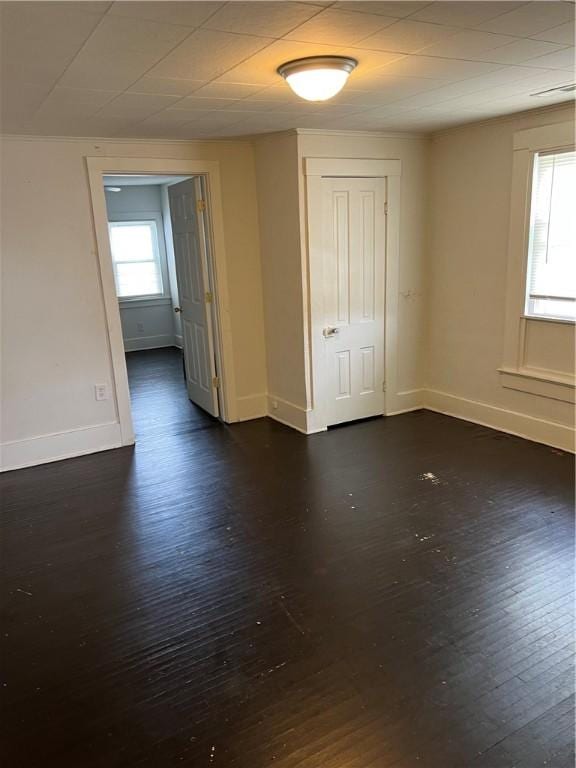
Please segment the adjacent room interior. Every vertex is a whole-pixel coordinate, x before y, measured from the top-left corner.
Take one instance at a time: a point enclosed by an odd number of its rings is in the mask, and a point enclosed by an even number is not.
[[[110,249],[115,291],[118,300],[130,395],[132,419],[137,415],[136,438],[140,429],[165,428],[174,421],[181,425],[187,421],[201,425],[208,423],[205,413],[217,418],[221,410],[218,400],[219,348],[218,323],[213,311],[216,301],[214,280],[212,276],[210,222],[203,177],[167,176],[150,176],[135,174],[130,176],[110,175],[103,177]]]
[[[574,3],[566,1],[205,1],[27,2],[0,2],[1,274],[0,562],[0,672],[4,729],[0,754],[7,766],[77,768],[200,766],[307,768],[574,768],[574,514],[576,259]]]

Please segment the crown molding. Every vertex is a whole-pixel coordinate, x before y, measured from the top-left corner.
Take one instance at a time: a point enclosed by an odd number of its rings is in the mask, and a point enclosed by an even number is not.
[[[257,141],[268,140],[285,136],[325,136],[359,138],[390,139],[422,140],[426,138],[430,135],[425,133],[383,131],[364,131],[342,130],[309,129],[301,128],[295,128],[282,131],[269,132],[260,134],[254,134],[249,137],[251,141]]]
[[[298,135],[318,135],[359,137],[368,138],[382,138],[405,139],[421,139],[426,137],[430,133],[425,131],[419,132],[405,131],[373,131],[357,130],[332,130],[297,128],[293,131]]]
[[[37,141],[88,143],[127,144],[158,145],[180,145],[215,143],[246,143],[251,137],[229,137],[177,139],[147,138],[136,137],[132,138],[127,137],[117,138],[112,137],[76,136],[47,136],[35,134],[0,134],[0,140]]]
[[[436,131],[430,132],[429,136],[434,140],[441,137],[475,127],[481,127],[501,123],[512,122],[521,118],[565,111],[568,107],[572,106],[573,116],[576,117],[576,105],[573,100],[569,100],[557,104],[549,105],[493,117],[479,120],[474,120]]]

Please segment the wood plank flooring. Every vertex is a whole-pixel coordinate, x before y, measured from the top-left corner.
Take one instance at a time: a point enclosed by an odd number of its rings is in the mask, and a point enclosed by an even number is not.
[[[566,768],[573,766],[573,458],[559,451],[426,411],[356,424],[307,438],[268,419],[226,426],[197,410],[186,398],[179,354],[172,349],[128,355],[138,445],[6,474],[0,478],[2,501],[2,767],[17,768],[239,767],[244,768]]]

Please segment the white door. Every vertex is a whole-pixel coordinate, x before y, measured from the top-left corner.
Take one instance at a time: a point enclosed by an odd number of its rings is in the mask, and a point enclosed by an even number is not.
[[[205,229],[200,219],[204,214],[201,209],[205,207],[201,200],[201,184],[199,178],[178,183],[168,188],[180,306],[187,389],[190,400],[214,416],[219,415],[211,307],[212,297],[209,286],[209,276],[207,258],[207,248],[204,235]]]
[[[384,178],[322,178],[322,226],[324,327],[322,331],[325,356],[325,402],[327,426],[384,414],[384,345],[385,215],[386,187]]]

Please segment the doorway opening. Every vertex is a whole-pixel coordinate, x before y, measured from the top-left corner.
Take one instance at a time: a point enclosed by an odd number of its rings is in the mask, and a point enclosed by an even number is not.
[[[109,245],[130,392],[131,410],[137,438],[159,429],[201,427],[223,416],[219,385],[221,372],[219,329],[215,303],[216,288],[213,264],[209,205],[204,175],[156,175],[136,174],[124,175],[111,173],[102,176],[106,208]]]

